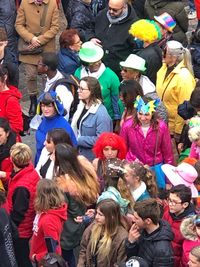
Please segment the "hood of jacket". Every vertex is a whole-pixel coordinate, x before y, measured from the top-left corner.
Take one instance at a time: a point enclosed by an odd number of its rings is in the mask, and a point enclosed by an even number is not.
[[[194,224],[194,220],[196,216],[195,215],[190,217],[189,217],[183,220],[180,226],[180,230],[184,238],[188,240],[194,241],[198,239],[197,233],[196,233]]]
[[[173,213],[170,213],[170,214],[174,221],[183,221],[181,220],[189,216],[195,215],[195,208],[193,204],[189,204],[189,206],[185,209],[183,213],[179,214],[178,216]]]
[[[153,233],[149,234],[144,230],[143,233],[143,238],[146,240],[150,241],[152,240],[154,242],[164,240],[168,241],[172,241],[174,239],[174,235],[168,222],[164,220],[162,220],[158,223],[160,224],[159,228],[154,231]]]
[[[56,209],[52,209],[48,210],[46,213],[42,213],[45,214],[47,213],[50,217],[51,215],[56,216],[62,220],[62,221],[66,221],[67,219],[67,205],[65,202],[62,206]]]
[[[14,86],[9,85],[9,87],[8,85],[9,90],[2,91],[1,94],[1,99],[3,96],[5,100],[6,97],[6,99],[11,96],[15,96],[16,98],[21,99],[22,97],[22,95],[20,91]]]

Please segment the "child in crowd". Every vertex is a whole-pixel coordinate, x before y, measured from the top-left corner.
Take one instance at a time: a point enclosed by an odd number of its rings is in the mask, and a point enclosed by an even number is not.
[[[196,246],[200,246],[200,215],[196,215],[192,216],[183,220],[180,227],[181,232],[184,238],[185,238],[183,242],[183,251],[181,263],[181,267],[187,267],[188,265],[189,257],[189,253],[193,247],[194,248]]]
[[[188,266],[191,267],[200,267],[200,246],[196,246],[198,247],[194,247],[191,251],[189,255],[189,259]]]
[[[121,160],[117,159],[109,159],[105,161],[105,166],[106,172],[104,177],[105,183],[105,189],[102,194],[98,197],[97,203],[105,199],[112,199],[118,203],[121,209],[122,214],[125,215],[129,212],[128,211],[129,207],[133,206],[133,199],[130,192],[128,188],[123,187],[127,185],[123,182],[124,172],[123,163]]]
[[[126,242],[126,250],[128,258],[132,256],[138,256],[144,258],[147,262],[150,267],[173,267],[174,262],[173,251],[171,244],[171,242],[173,239],[173,234],[171,230],[170,225],[165,221],[160,221],[160,211],[158,203],[155,199],[148,199],[141,201],[135,203],[134,210],[134,222],[129,232],[128,238]]]
[[[195,214],[195,210],[193,205],[191,203],[191,199],[192,195],[191,190],[190,188],[182,184],[181,184],[171,188],[169,192],[168,205],[165,206],[164,211],[163,219],[167,221],[171,226],[172,230],[174,234],[174,237],[172,241],[173,251],[174,249],[175,262],[174,266],[180,266],[180,264],[182,253],[182,247],[184,239],[180,231],[180,226],[183,219],[187,217]]]
[[[0,263],[0,267],[18,267],[15,257],[14,249],[13,244],[13,238],[17,238],[17,229],[14,229],[14,226],[4,208],[1,207],[3,203],[4,205],[5,199],[5,194],[4,192],[0,190],[0,255],[1,260]]]
[[[60,237],[64,221],[68,218],[66,212],[67,206],[65,203],[64,195],[53,180],[43,179],[38,183],[35,201],[35,209],[37,213],[34,221],[33,230],[33,236],[31,242],[31,246],[30,257],[32,261],[36,263],[42,259],[47,252],[55,252],[61,255]]]
[[[149,166],[136,162],[132,162],[124,165],[125,173],[125,178],[129,188],[133,197],[134,201],[140,201],[151,197],[156,198],[158,195],[158,191],[154,175],[153,174],[148,167]]]
[[[194,116],[196,117],[191,118],[189,122],[189,127],[188,136],[192,144],[190,152],[190,157],[193,158],[200,159],[200,117],[198,116]]]
[[[93,148],[93,151],[96,157],[93,161],[93,164],[97,173],[101,186],[101,190],[102,192],[105,186],[105,182],[103,178],[105,174],[106,170],[105,167],[105,163],[107,159],[113,159],[117,158],[121,160],[125,159],[127,148],[126,150],[126,145],[124,139],[115,133],[105,132],[100,135],[95,144]]]
[[[77,267],[81,267],[86,266],[88,267],[99,266],[105,267],[110,266],[114,266],[114,264],[122,262],[126,260],[125,245],[125,239],[127,238],[128,234],[126,230],[123,225],[122,218],[119,205],[114,201],[110,199],[100,201],[97,205],[95,220],[85,231],[83,235],[80,247],[80,252]]]

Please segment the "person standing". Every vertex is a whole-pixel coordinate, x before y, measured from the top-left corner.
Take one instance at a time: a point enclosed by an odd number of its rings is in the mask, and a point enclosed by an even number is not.
[[[25,42],[29,44],[28,49],[30,52],[30,54],[22,54],[23,52],[19,53],[19,60],[23,63],[25,67],[26,81],[27,90],[30,97],[31,105],[30,104],[29,115],[32,116],[36,115],[37,97],[38,92],[37,85],[37,65],[41,55],[41,53],[32,54],[36,48],[42,48],[43,51],[48,52],[55,52],[55,37],[58,32],[59,28],[59,15],[56,0],[29,0],[31,1],[22,0],[22,1],[18,10],[15,26],[16,30],[20,36],[18,46],[18,50],[22,49],[19,44]]]

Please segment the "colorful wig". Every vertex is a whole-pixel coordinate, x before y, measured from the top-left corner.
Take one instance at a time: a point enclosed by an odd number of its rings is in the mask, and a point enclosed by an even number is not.
[[[159,26],[154,22],[156,21],[152,21],[145,19],[141,19],[132,24],[129,30],[129,33],[133,36],[140,40],[151,43],[156,41],[157,40],[161,39],[161,32]]]
[[[124,139],[115,133],[105,132],[106,133],[102,133],[97,140],[93,148],[93,151],[96,157],[101,159],[105,159],[105,157],[103,151],[103,150],[106,146],[110,146],[115,149],[118,150],[117,158],[122,159],[120,160],[125,159],[125,158],[127,151],[126,145]]]

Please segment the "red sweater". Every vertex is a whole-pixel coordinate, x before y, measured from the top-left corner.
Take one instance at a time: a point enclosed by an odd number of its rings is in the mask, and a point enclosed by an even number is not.
[[[35,216],[33,231],[34,231],[32,239],[31,238],[30,256],[31,260],[34,254],[36,254],[36,261],[40,261],[48,251],[46,245],[45,241],[45,237],[49,237],[54,240],[57,241],[57,244],[55,252],[61,255],[60,238],[64,222],[66,221],[67,217],[67,205],[63,203],[63,206],[57,209],[53,209],[46,212],[43,212]]]

